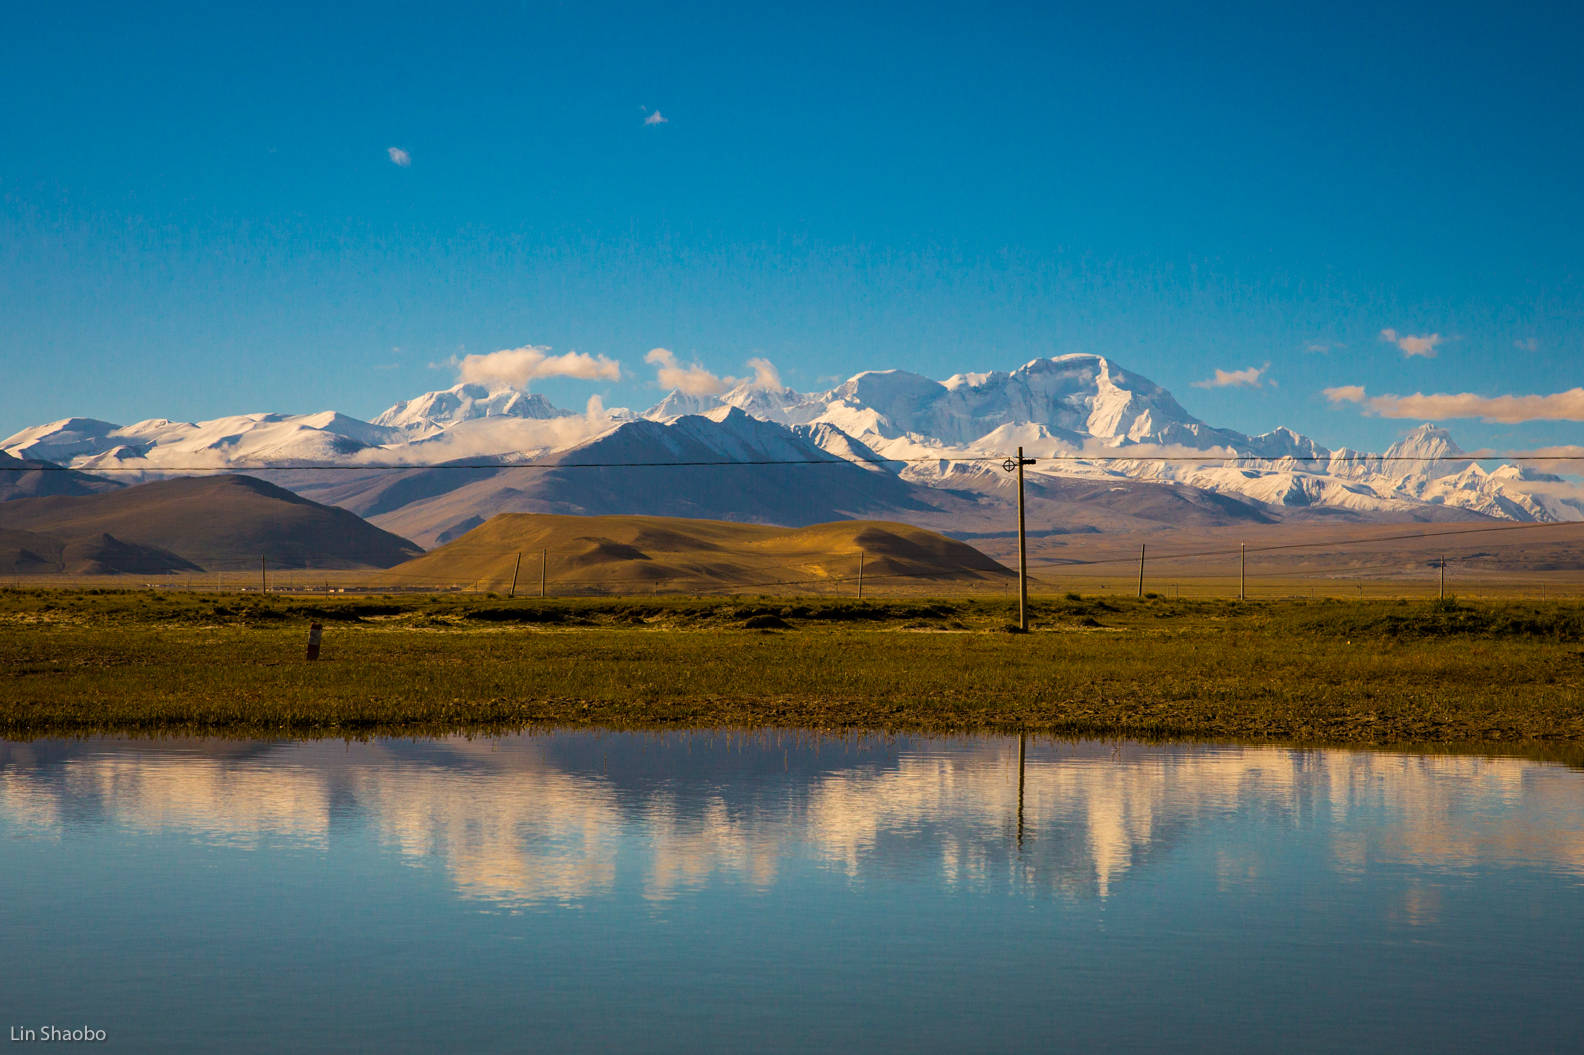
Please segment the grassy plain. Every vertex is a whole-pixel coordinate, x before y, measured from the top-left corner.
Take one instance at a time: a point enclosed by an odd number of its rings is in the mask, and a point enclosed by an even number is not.
[[[502,730],[544,724],[626,727],[786,727],[912,731],[1022,730],[1049,735],[1275,740],[1316,743],[1549,745],[1571,751],[1584,745],[1584,605],[1576,602],[1206,601],[1065,597],[1034,602],[1031,634],[1008,632],[1016,607],[998,600],[574,599],[380,596],[323,598],[137,591],[0,589],[0,737],[105,733],[264,736],[356,736]],[[308,624],[325,624],[322,658],[304,660]]]

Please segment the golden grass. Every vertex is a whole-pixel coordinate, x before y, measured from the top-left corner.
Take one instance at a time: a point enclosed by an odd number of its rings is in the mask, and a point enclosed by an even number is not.
[[[115,732],[247,735],[356,735],[516,728],[541,723],[619,726],[759,726],[930,731],[1019,730],[1049,734],[1391,744],[1431,743],[1584,744],[1584,607],[1577,604],[1227,603],[1061,599],[1036,604],[1033,634],[1007,633],[1012,606],[988,601],[655,600],[536,601],[456,598],[318,600],[131,592],[0,591],[0,733],[8,737]],[[325,623],[323,659],[304,661],[308,621]]]

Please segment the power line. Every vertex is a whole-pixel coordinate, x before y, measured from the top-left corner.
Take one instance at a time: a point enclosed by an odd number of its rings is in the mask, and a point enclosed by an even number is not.
[[[949,464],[1000,464],[1010,459],[1003,455],[962,456],[942,455],[906,458],[826,458],[565,462],[323,463],[188,465],[95,466],[82,468],[45,462],[0,465],[0,472],[142,473],[146,474],[327,471],[348,472],[459,470],[518,470],[742,467]],[[1035,461],[1074,464],[1155,463],[1218,465],[1249,465],[1271,472],[1283,471],[1278,463],[1334,463],[1426,464],[1470,461],[1561,462],[1584,461],[1584,454],[1540,454],[1524,452],[1444,456],[1392,456],[1372,454],[1355,454],[1330,456],[1182,455],[1103,455],[1059,454],[1039,457]]]

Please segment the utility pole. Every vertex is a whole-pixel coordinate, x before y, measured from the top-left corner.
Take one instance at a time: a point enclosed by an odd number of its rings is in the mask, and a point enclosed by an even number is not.
[[[520,568],[522,553],[517,552],[511,586],[509,592],[509,599],[514,598],[515,594],[515,590],[518,582],[518,573]]]
[[[1440,559],[1440,572],[1439,599],[1445,600],[1446,571],[1446,558],[1443,554]]]
[[[546,578],[547,556],[547,550],[542,549],[541,554],[541,573],[540,596],[543,599],[546,595]]]
[[[1018,484],[1018,540],[1019,562],[1019,627],[1021,631],[1028,631],[1027,603],[1028,598],[1026,540],[1024,500],[1024,466],[1035,464],[1035,459],[1024,458],[1023,447],[1019,446],[1016,459],[1007,458],[1002,467],[1009,472],[1016,471]]]
[[[1240,584],[1239,601],[1246,600],[1246,541],[1240,544]]]
[[[1141,544],[1141,548],[1139,562],[1139,570],[1137,590],[1137,596],[1142,599],[1144,592],[1144,580],[1146,544]]]
[[[859,557],[857,585],[858,587],[858,599],[863,600],[864,564],[864,551],[860,550]]]
[[[260,560],[261,574],[261,593],[267,592],[267,557],[261,554]]]

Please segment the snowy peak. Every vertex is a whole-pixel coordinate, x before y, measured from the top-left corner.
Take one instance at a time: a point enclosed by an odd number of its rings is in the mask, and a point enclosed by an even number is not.
[[[569,448],[555,459],[562,464],[583,464],[603,459],[627,464],[663,466],[672,461],[748,463],[822,461],[839,461],[841,457],[816,444],[813,437],[801,435],[782,425],[751,416],[736,407],[719,406],[704,414],[686,415],[663,422],[644,419],[623,423],[603,434]]]
[[[786,424],[805,423],[818,413],[820,402],[817,398],[811,398],[788,387],[766,387],[751,379],[738,384],[720,396],[720,403],[736,407],[753,416]]]
[[[1332,452],[1312,440],[1285,427],[1278,427],[1272,431],[1248,438],[1248,453],[1261,457],[1275,460],[1289,458],[1316,466],[1332,457]]]
[[[1448,431],[1432,424],[1426,423],[1414,429],[1387,450],[1383,458],[1388,461],[1397,459],[1425,461],[1460,457],[1464,453],[1453,440]]]
[[[1091,438],[1113,443],[1181,443],[1211,447],[1236,435],[1212,430],[1187,413],[1166,390],[1093,354],[1074,354],[1030,361],[1012,372],[961,373],[940,383],[905,371],[873,371],[859,374],[826,395],[827,411],[820,416],[861,437],[871,429],[880,440],[906,435],[928,438],[950,446],[980,444],[1006,426],[1039,425],[1052,437],[1076,446]]]
[[[655,421],[668,421],[686,415],[708,413],[721,406],[735,407],[754,417],[784,424],[804,423],[816,416],[823,407],[820,397],[812,397],[787,387],[766,387],[748,379],[718,395],[684,393],[679,389],[673,389],[658,403],[643,413],[642,417]]]
[[[698,395],[688,394],[674,388],[658,403],[644,412],[640,417],[653,421],[662,422],[688,415],[705,413],[720,405],[721,400],[714,395]]]
[[[546,419],[569,416],[569,412],[559,410],[539,395],[526,393],[509,386],[462,383],[445,390],[430,392],[410,400],[399,402],[376,417],[373,424],[397,429],[420,436],[429,435],[461,422],[484,417],[508,417],[528,419]]]
[[[1044,430],[1044,436],[1075,447],[1093,438],[1108,443],[1175,443],[1201,448],[1236,444],[1246,436],[1210,428],[1187,413],[1165,389],[1096,355],[1076,354],[1030,361],[1012,372],[959,373],[942,382],[900,369],[864,371],[821,395],[803,394],[789,388],[766,388],[747,381],[719,396],[690,396],[674,390],[643,416],[660,422],[726,405],[737,407],[755,417],[788,425],[826,423],[871,446],[904,439],[948,447],[982,445],[1006,427],[1029,426]],[[1307,442],[1296,437],[1270,445],[1284,450]]]
[[[1398,478],[1402,483],[1398,485],[1411,488],[1430,480],[1465,473],[1468,468],[1479,468],[1472,462],[1462,460],[1463,452],[1445,429],[1427,423],[1416,428],[1390,447],[1373,467],[1374,471]]]
[[[896,464],[883,459],[879,453],[829,423],[816,423],[790,426],[792,433],[822,450],[844,460],[853,462],[869,470],[895,475],[898,468]]]
[[[101,452],[110,437],[121,428],[116,424],[96,419],[80,417],[73,417],[24,429],[0,442],[0,449],[18,458],[57,462]]]

